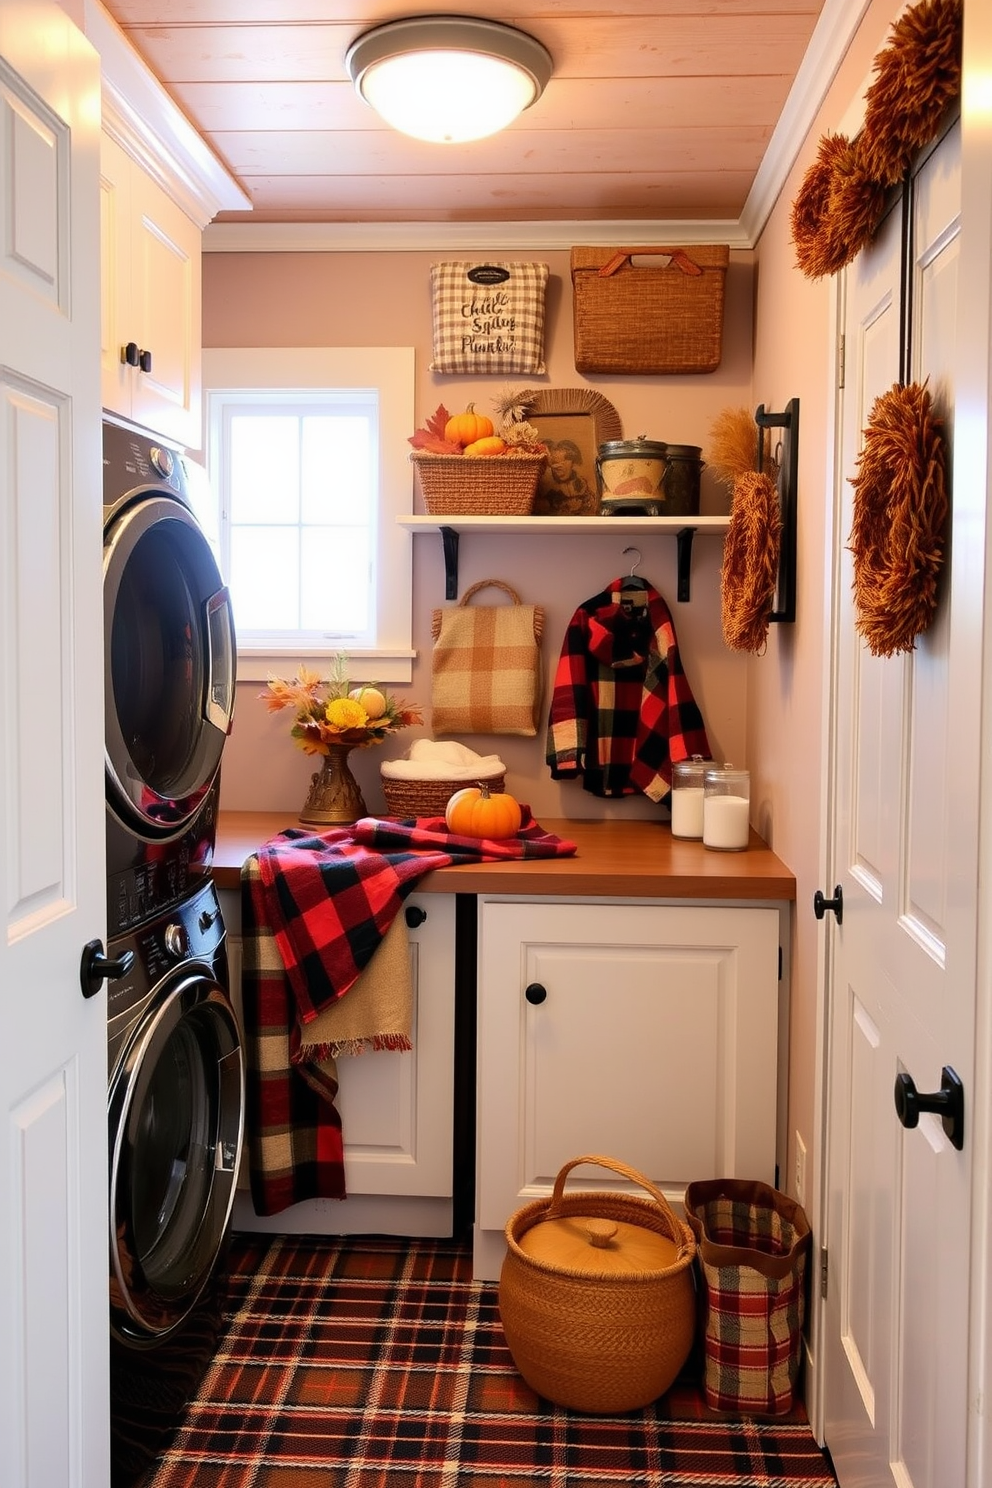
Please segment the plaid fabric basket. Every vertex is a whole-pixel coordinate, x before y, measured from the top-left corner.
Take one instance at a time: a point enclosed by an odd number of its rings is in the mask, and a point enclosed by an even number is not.
[[[486,578],[469,587],[457,605],[432,611],[432,728],[435,735],[498,734],[534,736],[539,729],[542,688],[540,646],[544,622],[543,606],[522,604],[516,590],[499,579]],[[475,594],[486,587],[502,588],[512,601],[509,605],[483,606],[467,604]]]
[[[513,373],[542,374],[546,371],[544,356],[545,295],[548,278],[548,264],[536,262],[438,262],[431,266],[433,325],[433,355],[430,371],[466,375],[508,374]]]
[[[714,1409],[746,1415],[783,1415],[792,1408],[800,1361],[805,1304],[805,1270],[812,1235],[802,1206],[764,1183],[739,1180],[714,1180],[689,1184],[685,1194],[685,1215],[696,1237],[705,1293],[704,1392],[707,1404]]]

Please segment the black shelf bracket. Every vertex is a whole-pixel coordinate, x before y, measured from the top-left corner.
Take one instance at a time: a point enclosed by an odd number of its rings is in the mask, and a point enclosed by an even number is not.
[[[690,580],[692,547],[696,529],[692,527],[686,527],[679,530],[677,534],[677,601],[682,604],[690,601]]]
[[[796,617],[796,550],[798,459],[799,399],[795,398],[790,400],[783,412],[767,413],[763,405],[759,405],[755,414],[755,422],[759,430],[757,445],[757,465],[760,473],[763,461],[764,428],[782,429],[778,461],[777,487],[782,523],[778,579],[773,608],[769,616],[770,621],[793,623]]]
[[[445,597],[448,601],[457,599],[458,591],[458,559],[459,533],[454,529],[448,526],[440,526],[442,540],[445,574]]]

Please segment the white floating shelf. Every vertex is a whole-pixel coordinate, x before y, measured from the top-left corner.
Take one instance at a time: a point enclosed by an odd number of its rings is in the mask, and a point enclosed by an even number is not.
[[[729,528],[729,516],[712,516],[694,515],[663,517],[635,516],[587,517],[455,515],[416,515],[396,518],[398,525],[413,532],[434,531],[450,528],[458,532],[493,531],[512,533],[542,534],[651,535],[659,536],[674,535],[687,528],[702,534],[724,534]]]
[[[695,534],[721,536],[729,529],[730,516],[691,515],[663,517],[637,516],[608,516],[564,517],[526,515],[512,516],[464,515],[416,515],[396,518],[398,525],[412,532],[441,532],[444,549],[446,599],[456,599],[458,587],[458,541],[460,535],[475,532],[521,533],[529,536],[550,535],[594,535],[602,537],[675,537],[678,543],[677,566],[677,597],[679,602],[688,602],[690,595],[691,548]]]

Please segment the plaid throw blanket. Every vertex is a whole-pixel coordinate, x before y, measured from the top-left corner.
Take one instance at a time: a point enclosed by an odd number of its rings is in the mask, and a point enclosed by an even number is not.
[[[401,821],[370,818],[319,835],[291,828],[270,841],[247,861],[242,872],[243,942],[242,990],[247,1051],[246,1127],[253,1203],[257,1214],[274,1214],[304,1199],[346,1197],[341,1122],[335,1103],[338,1087],[330,1066],[303,1060],[301,1030],[353,986],[419,878],[430,871],[462,862],[574,856],[576,844],[544,832],[526,809],[519,835],[507,840],[474,839],[451,834],[441,817]]]

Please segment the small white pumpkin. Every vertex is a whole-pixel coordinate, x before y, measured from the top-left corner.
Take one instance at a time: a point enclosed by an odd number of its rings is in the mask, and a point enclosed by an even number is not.
[[[380,690],[371,686],[361,686],[353,689],[349,692],[349,697],[360,704],[371,721],[382,717],[386,710],[387,704],[386,698]]]

